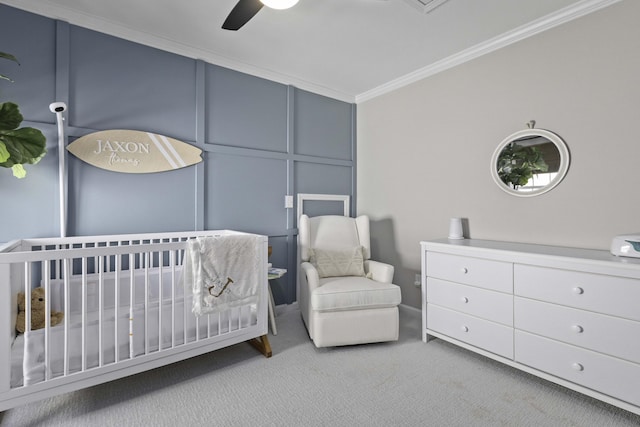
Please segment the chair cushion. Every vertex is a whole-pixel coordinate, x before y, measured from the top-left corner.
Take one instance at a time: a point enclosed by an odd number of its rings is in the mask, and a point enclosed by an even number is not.
[[[311,295],[311,306],[314,311],[335,311],[386,307],[393,307],[399,305],[401,301],[401,292],[399,287],[392,284],[377,282],[364,277],[353,277],[324,278],[320,280],[320,286],[313,291]]]
[[[338,250],[339,249],[331,250],[315,248],[309,250],[310,262],[317,269],[319,278],[343,276],[365,276],[364,265],[363,248],[360,246],[354,248]]]
[[[308,249],[318,247],[326,249],[341,249],[362,246],[364,259],[367,260],[371,258],[370,245],[369,218],[365,215],[361,215],[356,218],[334,215],[324,215],[311,218],[304,214],[300,216],[298,224],[299,232],[298,236],[299,240],[300,256],[302,261],[309,261]]]

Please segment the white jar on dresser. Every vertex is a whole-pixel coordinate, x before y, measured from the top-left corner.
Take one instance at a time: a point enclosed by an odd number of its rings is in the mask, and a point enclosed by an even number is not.
[[[436,337],[635,413],[640,415],[640,259],[618,258],[605,251],[479,240],[444,240],[421,242],[422,260],[422,286],[423,342]]]

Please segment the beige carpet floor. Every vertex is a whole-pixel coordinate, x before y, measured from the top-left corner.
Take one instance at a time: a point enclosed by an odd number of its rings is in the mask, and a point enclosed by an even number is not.
[[[640,426],[640,417],[438,340],[424,344],[420,339],[420,312],[411,310],[401,310],[401,336],[398,342],[317,350],[309,340],[298,312],[292,310],[277,317],[278,336],[270,335],[274,356],[268,360],[247,344],[241,344],[155,370],[6,411],[0,418],[0,426],[339,426],[624,426]]]

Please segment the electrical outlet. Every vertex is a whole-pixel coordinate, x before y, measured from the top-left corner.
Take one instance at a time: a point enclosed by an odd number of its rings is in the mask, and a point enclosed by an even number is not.
[[[417,287],[420,287],[421,285],[421,276],[420,274],[416,274],[415,277],[414,285]]]
[[[285,207],[286,209],[290,209],[293,208],[293,196],[291,195],[285,195]]]

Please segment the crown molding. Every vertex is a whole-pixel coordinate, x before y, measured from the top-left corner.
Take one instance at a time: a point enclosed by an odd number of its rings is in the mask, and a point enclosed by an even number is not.
[[[393,91],[464,63],[555,27],[617,3],[622,0],[583,0],[567,7],[469,48],[369,90],[359,94],[350,94],[292,76],[232,59],[206,50],[194,48],[185,44],[133,29],[68,8],[64,8],[45,0],[1,0],[1,3],[37,14],[69,23],[141,44],[227,68],[346,102],[351,103],[361,103]]]
[[[522,40],[609,6],[622,0],[584,0],[562,9],[476,45],[422,68],[395,79],[366,92],[356,95],[356,103],[361,103],[393,91],[423,79],[434,75]]]

